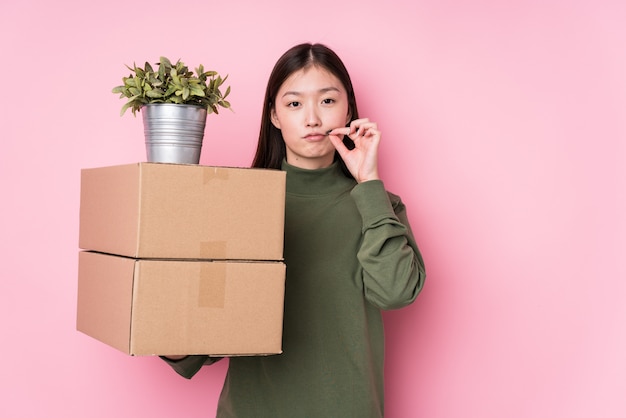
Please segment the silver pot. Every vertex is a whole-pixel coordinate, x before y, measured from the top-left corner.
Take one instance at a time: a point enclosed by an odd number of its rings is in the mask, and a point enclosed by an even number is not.
[[[149,104],[142,106],[141,111],[144,124],[144,131],[147,155],[147,162],[153,162],[191,164],[198,164],[199,162],[207,115],[207,110],[201,106],[178,104],[161,103],[157,104]]]

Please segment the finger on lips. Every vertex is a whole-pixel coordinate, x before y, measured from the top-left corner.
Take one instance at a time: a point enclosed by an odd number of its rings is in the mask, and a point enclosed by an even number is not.
[[[370,126],[366,126],[362,125],[360,126],[356,126],[335,128],[330,130],[326,131],[326,135],[347,135],[352,137],[364,136],[368,135],[369,136],[373,135],[376,129],[376,125]]]
[[[350,133],[351,128],[347,127],[343,127],[339,128],[335,128],[327,131],[326,134],[328,135],[332,134],[333,135],[337,135],[341,134],[345,135],[349,135]]]

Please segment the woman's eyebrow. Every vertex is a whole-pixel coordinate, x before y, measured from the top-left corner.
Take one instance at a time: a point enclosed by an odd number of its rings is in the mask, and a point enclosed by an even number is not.
[[[326,93],[331,91],[340,92],[339,88],[333,87],[327,87],[318,90],[318,93]],[[281,96],[284,97],[290,95],[301,96],[303,93],[296,91],[287,91]]]
[[[328,87],[319,90],[320,93],[326,93],[330,91],[334,91],[339,92],[341,91],[337,88],[335,87]]]

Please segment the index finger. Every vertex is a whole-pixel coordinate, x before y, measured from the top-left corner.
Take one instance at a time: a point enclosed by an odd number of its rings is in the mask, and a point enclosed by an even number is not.
[[[338,135],[342,134],[345,135],[349,135],[351,130],[351,128],[349,127],[342,127],[338,128],[335,128],[328,131],[327,130],[327,135]]]

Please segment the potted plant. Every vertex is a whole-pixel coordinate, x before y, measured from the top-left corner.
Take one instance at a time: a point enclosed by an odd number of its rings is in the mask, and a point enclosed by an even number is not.
[[[193,73],[180,59],[174,65],[167,57],[161,57],[155,69],[147,61],[142,69],[136,65],[126,67],[133,72],[127,77],[123,77],[123,84],[113,88],[112,92],[128,99],[121,109],[120,116],[130,109],[136,117],[137,111],[142,111],[148,161],[155,162],[188,163],[195,164],[199,162],[207,115],[211,113],[219,114],[219,107],[230,109],[231,105],[226,99],[230,92],[230,86],[222,93],[222,86],[228,76],[222,78],[216,71],[205,71],[202,64]]]

